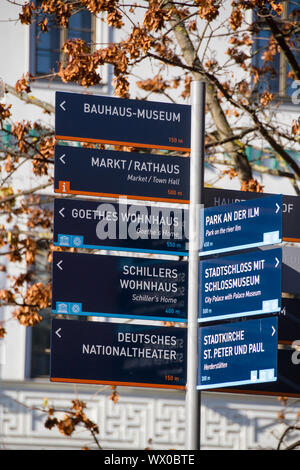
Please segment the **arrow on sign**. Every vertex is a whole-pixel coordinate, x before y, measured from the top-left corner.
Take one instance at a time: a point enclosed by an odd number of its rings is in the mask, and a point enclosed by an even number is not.
[[[65,156],[65,154],[64,154],[59,158],[62,163],[65,164],[64,158]]]
[[[275,334],[276,330],[272,324],[272,335],[270,336],[273,336]]]
[[[58,328],[55,332],[56,335],[60,338],[61,338],[60,332],[61,330],[61,328]]]
[[[275,268],[277,268],[280,262],[278,258],[276,257],[275,256],[276,262]]]
[[[66,102],[67,101],[62,101],[64,102],[61,102],[59,106],[60,106],[63,111],[67,111],[66,110],[64,106]]]
[[[66,209],[64,207],[59,210],[59,214],[63,217],[65,217],[65,214],[64,216],[63,211]]]
[[[63,260],[61,260],[57,263],[57,267],[61,270],[63,270],[63,268],[61,266],[61,262],[62,264]]]
[[[280,205],[279,207],[278,203],[276,203],[276,215],[280,209]]]

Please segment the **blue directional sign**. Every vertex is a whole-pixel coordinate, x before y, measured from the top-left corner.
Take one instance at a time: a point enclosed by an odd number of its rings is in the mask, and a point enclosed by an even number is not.
[[[238,385],[272,382],[277,380],[277,335],[278,323],[276,317],[263,318],[263,319],[243,321],[206,327],[199,328],[199,341],[198,345],[199,355],[197,383],[197,388],[201,390]]]
[[[284,241],[296,242],[300,242],[300,226],[297,222],[300,218],[300,205],[299,196],[287,195],[282,195],[282,237]],[[268,193],[262,193],[247,191],[242,191],[220,188],[204,188],[204,204],[206,208],[228,204],[237,203],[245,200],[249,200],[272,196]]]
[[[189,203],[189,158],[185,157],[148,154],[142,153],[102,150],[68,146],[55,146],[54,191],[57,193],[82,195],[113,198],[126,197],[130,199],[153,201]]]
[[[270,313],[280,311],[281,297],[281,266],[282,252],[280,248],[262,250],[200,261],[199,266],[199,309],[198,322],[205,322],[237,317]]]
[[[262,198],[214,207],[206,208],[201,212],[201,218],[200,229],[202,233],[200,249],[200,255],[207,255],[273,244],[280,243],[282,236],[282,195],[275,195]]]
[[[55,113],[55,136],[57,140],[63,140],[80,141],[139,147],[190,151],[191,106],[187,105],[115,98],[74,93],[56,92]]]
[[[177,207],[137,204],[123,202],[105,202],[64,198],[54,200],[54,233],[53,238],[55,246],[95,249],[102,249],[124,251],[135,251],[149,253],[187,255],[188,249],[186,233],[188,221],[188,210]]]
[[[141,318],[146,319],[185,322],[187,318],[187,262],[134,257],[65,252],[53,252],[52,299],[52,312],[58,314],[97,316],[123,318]]]
[[[146,387],[185,390],[186,380],[186,328],[137,325],[72,320],[52,319],[51,346],[51,362],[50,381],[55,382],[65,382]]]

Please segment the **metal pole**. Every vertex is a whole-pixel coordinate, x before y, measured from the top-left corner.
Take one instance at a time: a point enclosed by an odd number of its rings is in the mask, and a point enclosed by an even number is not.
[[[204,146],[205,124],[205,82],[195,81],[191,83],[191,142],[190,165],[190,193],[189,216],[189,260],[188,283],[188,315],[187,336],[188,340],[187,349],[187,380],[186,403],[186,450],[200,450],[200,415],[201,411],[200,398],[200,392],[196,390],[197,379],[198,347],[197,349],[198,337],[198,272],[200,237],[200,206],[203,202],[204,170]]]

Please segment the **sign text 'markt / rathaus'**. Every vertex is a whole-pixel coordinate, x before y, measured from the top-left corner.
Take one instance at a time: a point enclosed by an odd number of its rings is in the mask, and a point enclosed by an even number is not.
[[[189,181],[189,158],[178,156],[170,156],[132,152],[125,152],[84,148],[71,146],[55,146],[55,156],[54,187],[55,192],[65,194],[78,194],[101,197],[123,197],[153,201],[188,203],[189,195],[188,185]]]

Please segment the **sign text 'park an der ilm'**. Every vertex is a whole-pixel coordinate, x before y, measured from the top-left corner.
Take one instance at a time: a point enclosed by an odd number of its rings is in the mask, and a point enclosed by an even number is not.
[[[300,224],[297,223],[300,217],[300,205],[299,196],[291,195],[286,195],[282,194],[282,237],[283,241],[300,242]],[[242,201],[272,196],[272,194],[247,191],[243,191],[221,188],[204,188],[204,204],[206,208],[230,204],[234,203],[238,203]]]
[[[277,244],[281,242],[282,238],[282,195],[274,195],[267,197],[207,208],[201,211],[202,218],[200,222],[200,254],[205,255],[232,251],[261,246]],[[203,235],[201,238],[201,231]]]
[[[60,92],[56,92],[55,117],[55,136],[57,140],[68,140],[107,144],[184,151],[190,151],[191,105],[116,98],[102,96]]]

